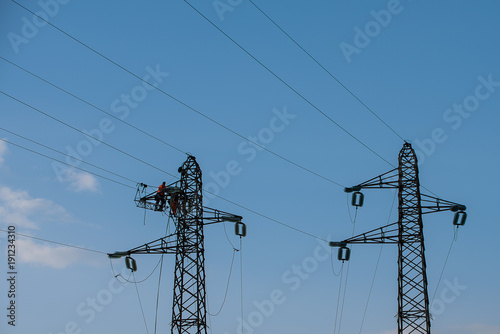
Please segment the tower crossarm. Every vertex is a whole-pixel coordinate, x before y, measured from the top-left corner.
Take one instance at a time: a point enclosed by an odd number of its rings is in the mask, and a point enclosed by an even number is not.
[[[109,258],[117,258],[125,256],[129,256],[133,254],[175,254],[177,245],[175,234],[172,234],[167,236],[150,242],[127,251],[120,251],[113,253],[108,253]]]
[[[431,213],[445,211],[454,211],[452,212],[465,211],[467,206],[453,202],[429,195],[421,194],[421,202],[422,214],[426,214]]]
[[[348,244],[364,244],[368,243],[373,244],[387,243],[396,244],[398,243],[398,222],[397,222],[357,235],[339,242],[329,242],[330,247],[344,247]]]
[[[222,222],[241,222],[242,218],[242,216],[237,215],[230,213],[225,212],[220,210],[206,207],[203,207],[203,217],[204,225],[207,225]]]
[[[396,168],[387,172],[368,180],[353,187],[349,187],[345,188],[345,192],[349,192],[358,191],[362,189],[377,188],[386,188],[390,189],[394,188],[398,188],[398,169]]]

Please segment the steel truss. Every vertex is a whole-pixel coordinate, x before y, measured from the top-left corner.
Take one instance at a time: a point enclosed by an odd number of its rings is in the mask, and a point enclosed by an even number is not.
[[[405,143],[399,154],[399,164],[397,168],[350,188],[345,188],[346,192],[358,192],[364,188],[393,188],[398,189],[398,222],[372,230],[339,242],[330,242],[330,246],[345,248],[347,244],[362,243],[392,243],[398,245],[398,333],[430,333],[430,318],[428,297],[424,240],[422,218],[422,214],[444,211],[454,211],[465,215],[466,206],[420,193],[417,158],[410,143]],[[463,216],[462,224],[466,220]]]
[[[202,172],[194,156],[190,156],[179,169],[182,178],[167,187],[167,194],[170,190],[169,196],[175,196],[175,212],[171,209],[169,214],[174,220],[176,227],[176,232],[127,251],[108,254],[112,258],[126,256],[128,260],[132,254],[175,254],[174,287],[171,332],[179,334],[189,333],[206,334],[207,330],[205,275],[204,235],[203,230],[204,225],[227,221],[241,224],[242,217],[215,209],[203,207],[202,182]],[[143,193],[146,186],[140,183],[136,197],[137,207],[158,211],[155,202],[155,193],[150,194],[142,197],[138,194]],[[161,211],[167,211],[165,206]],[[176,194],[174,189],[178,189]]]

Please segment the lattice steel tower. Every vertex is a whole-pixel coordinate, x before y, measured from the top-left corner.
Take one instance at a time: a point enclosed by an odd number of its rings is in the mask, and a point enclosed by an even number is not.
[[[178,170],[181,175],[179,180],[165,187],[164,195],[154,192],[145,196],[141,195],[147,187],[143,184],[139,185],[135,200],[138,207],[156,211],[167,212],[174,220],[176,227],[175,233],[153,241],[125,252],[116,252],[108,255],[114,258],[125,256],[128,269],[136,270],[135,261],[129,255],[136,254],[175,254],[174,285],[171,333],[182,334],[207,334],[207,316],[206,303],[204,238],[203,229],[204,225],[227,221],[236,223],[236,233],[241,236],[245,236],[246,232],[245,226],[241,221],[242,217],[211,208],[203,207],[202,182],[202,172],[194,156],[190,156]]]
[[[398,245],[398,333],[430,333],[431,328],[428,297],[424,240],[422,218],[422,214],[450,210],[456,212],[453,223],[458,226],[464,224],[466,217],[466,206],[427,195],[421,194],[420,187],[416,154],[409,143],[405,143],[399,154],[399,164],[397,168],[353,187],[344,189],[348,192],[353,192],[352,204],[356,206],[362,206],[364,197],[360,190],[364,188],[398,188],[399,215],[398,222],[384,226],[339,242],[330,242],[331,247],[339,247],[339,260],[349,260],[350,252],[346,244],[363,243],[393,243]]]

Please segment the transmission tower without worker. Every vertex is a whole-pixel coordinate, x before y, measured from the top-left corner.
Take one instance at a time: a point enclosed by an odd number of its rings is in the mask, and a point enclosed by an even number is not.
[[[464,225],[466,218],[466,206],[421,193],[416,155],[410,143],[405,143],[399,154],[399,163],[397,168],[350,188],[344,188],[347,193],[353,192],[352,204],[358,207],[363,205],[364,196],[359,190],[368,188],[398,189],[398,221],[394,223],[372,230],[339,242],[330,242],[330,246],[339,248],[338,260],[349,260],[350,251],[346,244],[370,244],[389,243],[398,244],[398,334],[415,333],[430,333],[431,322],[430,324],[429,301],[427,287],[426,264],[424,252],[424,240],[422,218],[422,214],[451,210],[456,213],[452,224],[457,226]]]
[[[207,314],[206,305],[204,239],[203,229],[204,225],[227,221],[235,223],[235,233],[241,237],[246,235],[246,227],[241,221],[243,217],[211,208],[203,207],[202,182],[202,172],[194,156],[190,156],[178,170],[181,175],[179,180],[170,184],[164,188],[164,192],[153,192],[142,197],[148,186],[143,184],[139,185],[135,200],[138,207],[166,213],[173,218],[176,229],[174,233],[129,250],[107,254],[112,258],[126,257],[126,267],[134,271],[138,269],[136,263],[131,254],[175,254],[174,287],[171,332],[179,334],[189,333],[206,334],[207,330]]]

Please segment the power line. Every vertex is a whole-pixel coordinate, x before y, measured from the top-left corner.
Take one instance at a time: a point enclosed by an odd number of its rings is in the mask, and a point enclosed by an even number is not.
[[[186,0],[183,1],[187,4],[202,17],[215,28],[233,43],[260,65],[273,76],[277,79],[298,96],[322,115],[344,132],[356,141],[375,155],[390,165],[393,166],[392,164],[352,134],[329,116],[323,111],[295,89],[274,72],[268,67],[259,60],[227,34],[218,26],[214,23],[190,3]]]
[[[367,311],[372,292],[375,280],[379,265],[383,248],[384,244],[382,243],[380,247],[380,248],[375,268],[370,287],[362,319],[360,327],[359,334],[361,334],[364,324]],[[389,214],[387,222],[387,224],[389,224],[397,195],[397,192],[394,192],[394,196]]]
[[[176,150],[181,153],[186,154],[186,152],[175,146],[170,144],[155,136],[143,130],[108,112],[83,99],[53,83],[18,65],[10,61],[3,57],[0,57],[3,60],[23,71],[50,85],[55,88],[65,93],[95,109],[120,122],[142,133],[143,134],[152,138],[167,146]]]
[[[138,298],[141,311],[144,323],[146,329],[146,333],[149,334],[149,332],[145,315],[141,299],[137,284],[138,283],[134,283],[136,290]],[[136,281],[135,274],[133,270],[132,269],[132,274],[134,278],[134,281]]]
[[[30,149],[21,145],[12,142],[2,138],[0,138],[1,141],[8,143],[17,147],[38,155],[46,158],[60,163],[85,172],[106,180],[110,181],[128,188],[135,189],[137,188],[125,184],[102,175],[87,170],[79,167],[74,166],[65,162],[54,158],[36,151]]]
[[[88,134],[65,122],[64,122],[57,118],[34,107],[29,104],[22,101],[0,90],[0,93],[20,103],[41,114],[73,130],[78,132],[91,139],[101,143],[133,159],[151,167],[164,173],[171,176],[176,177],[172,174],[147,162],[128,153],[118,148],[103,141]]]
[[[66,153],[59,151],[48,146],[40,143],[18,134],[1,127],[0,126],[0,130],[4,131],[18,137],[35,144],[43,147],[59,154],[66,156]],[[77,161],[88,165],[116,176],[117,176],[126,180],[137,184],[138,182],[129,178],[123,176],[111,171],[85,161],[77,158],[70,155],[67,155],[71,158]],[[68,165],[72,167],[77,168],[76,167],[70,164],[66,163]]]
[[[216,194],[208,191],[204,189],[205,192],[217,197],[218,198],[250,212],[288,228],[322,241],[328,242],[328,240],[314,235],[299,229],[275,219],[260,213],[256,211],[235,202],[231,201]],[[1,141],[5,142],[28,151],[46,158],[69,166],[83,171],[93,175],[107,180],[118,184],[132,189],[136,189],[136,188],[111,179],[96,173],[87,170],[79,167],[73,166],[67,163],[43,154],[27,148],[21,145],[12,142],[2,138],[0,138]]]
[[[204,190],[205,192],[210,194],[222,200],[232,204],[245,210],[250,212],[288,228],[322,241],[329,242],[325,239],[299,229],[275,219],[258,212],[235,202],[231,201],[216,194],[208,191]],[[18,144],[12,142],[2,138],[0,140],[25,150],[30,152],[55,161],[83,171],[98,177],[132,189],[136,189],[136,188],[93,172],[87,170],[79,167],[74,166],[65,162],[46,155],[35,151]],[[169,176],[173,174],[168,173]]]
[[[356,95],[326,68],[300,44],[282,28],[270,17],[258,6],[251,0],[247,0],[262,14],[299,48],[334,80],[346,91],[353,97],[365,108],[371,113],[391,131],[402,140],[405,141],[399,134],[380,117],[370,108]]]
[[[340,302],[341,291],[343,276],[343,269],[344,263],[343,261],[341,266],[340,273],[340,279],[338,293],[337,303],[335,316],[334,329],[334,334],[336,333],[337,328],[338,314]],[[333,267],[332,268],[333,270]]]
[[[351,261],[349,261],[347,266],[346,275],[344,286],[344,290],[343,294],[341,310],[339,320],[339,325],[338,329],[340,334],[341,329],[344,307],[346,296],[346,295],[348,280],[350,265]],[[354,235],[357,217],[358,210],[358,206],[356,206],[356,209],[354,219],[352,222],[353,227],[352,230],[352,236]]]
[[[431,300],[431,305],[433,304],[435,297],[441,281],[443,275],[449,258],[453,245],[456,239],[456,235],[458,230],[458,225],[454,231],[454,235],[451,242],[445,261],[439,277],[438,282],[437,284]]]
[[[86,48],[104,59],[114,65],[156,90],[185,107],[194,112],[213,123],[246,141],[291,164],[305,171],[343,188],[344,186],[307,168],[277,153],[254,141],[249,139],[237,132],[208,116],[191,106],[163,90],[151,84],[136,74],[127,69],[81,41],[78,39],[72,36],[37,14],[14,0],[10,0],[23,9],[37,17],[52,27]]]
[[[230,284],[230,280],[231,278],[234,261],[236,252],[239,251],[235,248],[233,248],[233,252],[232,259],[229,271],[228,280],[227,278],[227,283],[223,299],[222,303],[219,309],[216,313],[212,314],[209,312],[207,313],[211,316],[218,316],[222,310],[225,304],[229,288]]]
[[[46,242],[50,243],[64,246],[77,249],[86,251],[91,252],[103,254],[108,254],[105,252],[96,250],[88,248],[77,246],[72,245],[65,243],[63,243],[33,236],[17,232],[14,234],[21,236],[29,238]],[[11,232],[9,231],[1,229],[0,228],[0,232],[9,233]]]
[[[168,175],[175,177],[176,176],[155,166],[124,151],[93,137],[86,133],[62,121],[57,118],[46,113],[0,90],[0,94],[1,93],[22,104],[70,128],[107,146],[127,156],[143,163]],[[204,190],[206,192],[223,200],[239,207],[253,213],[284,226],[309,236],[323,241],[328,242],[328,240],[314,235],[291,226],[253,210],[229,200],[222,197],[214,193]],[[55,160],[62,163],[81,170],[85,171],[102,178],[107,179],[113,182],[135,189],[135,188],[121,183],[103,176],[96,173],[90,172],[84,169],[76,167],[56,159],[49,157],[45,155],[26,148],[16,144],[12,144],[25,149],[32,152],[50,159]],[[4,141],[9,142],[3,139],[1,139]]]
[[[14,0],[10,0],[20,7],[29,12],[57,30],[78,43],[101,57],[116,66],[153,88],[182,105],[196,113],[246,141],[279,158],[305,171],[341,187],[346,187],[341,184],[317,173],[276,153],[261,145],[247,138],[233,130],[227,127],[180,100],[167,93],[161,89],[151,84],[142,78],[115,62],[76,38],[72,36],[35,13]],[[287,86],[289,85],[280,78],[229,36],[216,25],[195,8],[189,2],[185,1],[191,7],[217,29],[246,53],[260,64],[267,70],[281,81]],[[346,132],[352,137],[361,144],[385,162],[394,167],[393,165],[351,134]],[[161,140],[160,141],[173,148],[185,154],[185,152]],[[424,186],[421,186],[434,195],[437,196],[434,192]],[[25,70],[2,57],[1,58],[19,68]],[[171,176],[176,177],[171,174],[162,170],[162,171]],[[338,125],[342,130],[347,131]],[[26,70],[26,72],[32,74],[32,73]],[[294,90],[293,88],[289,86],[290,89]],[[52,84],[44,80],[46,82],[52,85]],[[139,128],[138,130],[142,132]],[[41,78],[35,75],[42,80]]]
[[[328,243],[329,241],[325,239],[299,229],[284,223],[280,221],[263,214],[237,203],[205,190],[205,192],[206,192],[222,200],[234,205],[247,211],[255,214],[266,219],[274,222],[290,229],[295,230],[295,231],[316,239],[323,241]]]

